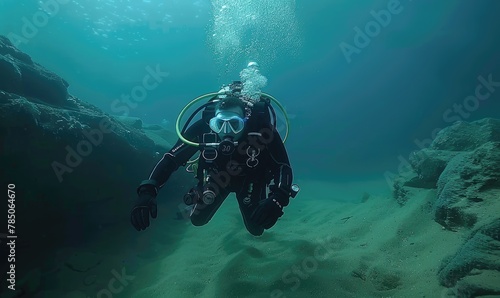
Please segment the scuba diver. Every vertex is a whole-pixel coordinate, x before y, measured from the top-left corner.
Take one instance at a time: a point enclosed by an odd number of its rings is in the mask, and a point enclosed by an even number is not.
[[[186,106],[177,119],[176,128],[179,139],[157,164],[147,180],[142,181],[137,189],[138,199],[131,213],[131,223],[138,231],[146,229],[150,224],[150,217],[157,218],[157,204],[156,200],[159,190],[179,167],[187,165],[186,170],[195,174],[199,182],[182,198],[188,207],[188,215],[193,225],[198,226],[207,224],[230,193],[235,193],[246,229],[254,236],[261,236],[265,229],[270,229],[284,213],[283,209],[299,190],[297,184],[292,184],[293,176],[288,156],[284,144],[289,130],[282,141],[276,127],[276,115],[270,101],[278,105],[287,119],[286,113],[280,103],[268,94],[259,92],[257,96],[249,96],[244,91],[244,84],[240,81],[235,81],[227,86],[223,86],[219,92],[206,94],[195,99]],[[182,130],[179,129],[180,120],[188,108],[206,98],[210,99],[195,111],[187,121]],[[203,108],[202,117],[188,127],[191,120]],[[193,161],[189,159],[199,151],[199,157]],[[256,62],[250,62],[249,67],[256,66]]]

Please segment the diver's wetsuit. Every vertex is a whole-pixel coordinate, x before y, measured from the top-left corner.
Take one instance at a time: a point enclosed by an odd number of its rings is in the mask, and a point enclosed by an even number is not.
[[[219,152],[213,161],[207,160],[200,155],[197,176],[200,181],[199,187],[203,187],[203,168],[209,173],[209,183],[204,184],[205,190],[208,184],[217,195],[213,203],[207,204],[200,200],[195,202],[190,216],[192,224],[198,226],[206,224],[213,216],[230,192],[235,192],[246,228],[252,234],[257,236],[263,234],[264,228],[253,223],[250,217],[260,200],[268,199],[267,187],[273,179],[273,184],[269,186],[270,194],[274,194],[283,207],[288,205],[292,180],[292,172],[287,153],[279,133],[270,125],[261,125],[257,130],[255,124],[246,127],[237,147],[231,155],[224,155]],[[162,187],[173,172],[186,163],[200,148],[188,145],[179,140],[170,151],[166,153],[153,170],[148,181],[154,182],[144,183],[138,188],[154,187],[157,189]],[[189,140],[198,143],[202,142],[203,134],[211,132],[210,128],[204,120],[198,120],[185,131],[184,137]]]

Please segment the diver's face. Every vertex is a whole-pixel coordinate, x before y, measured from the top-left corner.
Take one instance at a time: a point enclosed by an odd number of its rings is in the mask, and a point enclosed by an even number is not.
[[[216,133],[217,133],[220,139],[223,140],[227,138],[230,138],[235,141],[241,138],[244,128],[244,118],[243,113],[241,109],[237,107],[232,107],[234,108],[218,109],[216,110],[215,117],[210,120],[210,128]]]

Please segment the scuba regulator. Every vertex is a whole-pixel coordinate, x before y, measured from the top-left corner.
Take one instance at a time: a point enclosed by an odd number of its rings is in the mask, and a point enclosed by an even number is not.
[[[271,102],[277,105],[281,111],[285,119],[285,131],[283,143],[287,140],[289,132],[289,118],[284,108],[279,101],[269,94],[261,92],[259,100],[254,100],[243,95],[243,83],[240,81],[234,81],[228,85],[223,85],[220,91],[206,94],[194,99],[186,105],[180,113],[176,121],[176,132],[180,140],[186,144],[191,146],[200,147],[201,151],[200,156],[209,162],[215,160],[219,153],[225,155],[229,155],[233,153],[238,145],[238,142],[229,137],[219,140],[218,134],[214,132],[205,133],[202,138],[202,142],[198,143],[188,140],[183,136],[191,121],[198,112],[202,111],[202,119],[206,119],[214,117],[215,107],[215,103],[227,97],[235,97],[241,99],[245,105],[245,121],[249,119],[252,114],[252,108],[256,106],[265,107],[267,113],[271,113],[273,121],[272,126],[276,129],[276,123],[277,117]],[[212,204],[217,197],[217,193],[214,189],[210,187],[210,183],[205,183],[204,187],[200,184],[192,188],[184,196],[183,200],[186,205],[193,205],[197,203]],[[182,119],[187,110],[199,102],[208,99],[208,101],[196,109],[186,122],[181,131],[180,124]],[[291,194],[293,198],[299,190],[297,185],[293,185],[297,188],[292,188]],[[187,161],[188,166],[195,165],[198,159]],[[200,177],[204,182],[208,181],[207,177]]]
[[[217,196],[215,190],[210,187],[205,187],[205,189],[204,190],[199,187],[193,187],[184,195],[183,200],[186,205],[193,205],[201,201],[202,202],[207,205],[208,205],[212,204],[215,200],[216,196]]]

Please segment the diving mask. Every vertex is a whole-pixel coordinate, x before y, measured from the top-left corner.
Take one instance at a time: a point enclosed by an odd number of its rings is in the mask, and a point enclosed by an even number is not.
[[[209,121],[210,128],[216,133],[221,134],[219,133],[226,134],[237,134],[241,132],[244,128],[245,120],[235,113],[230,113],[220,112],[214,117]]]

